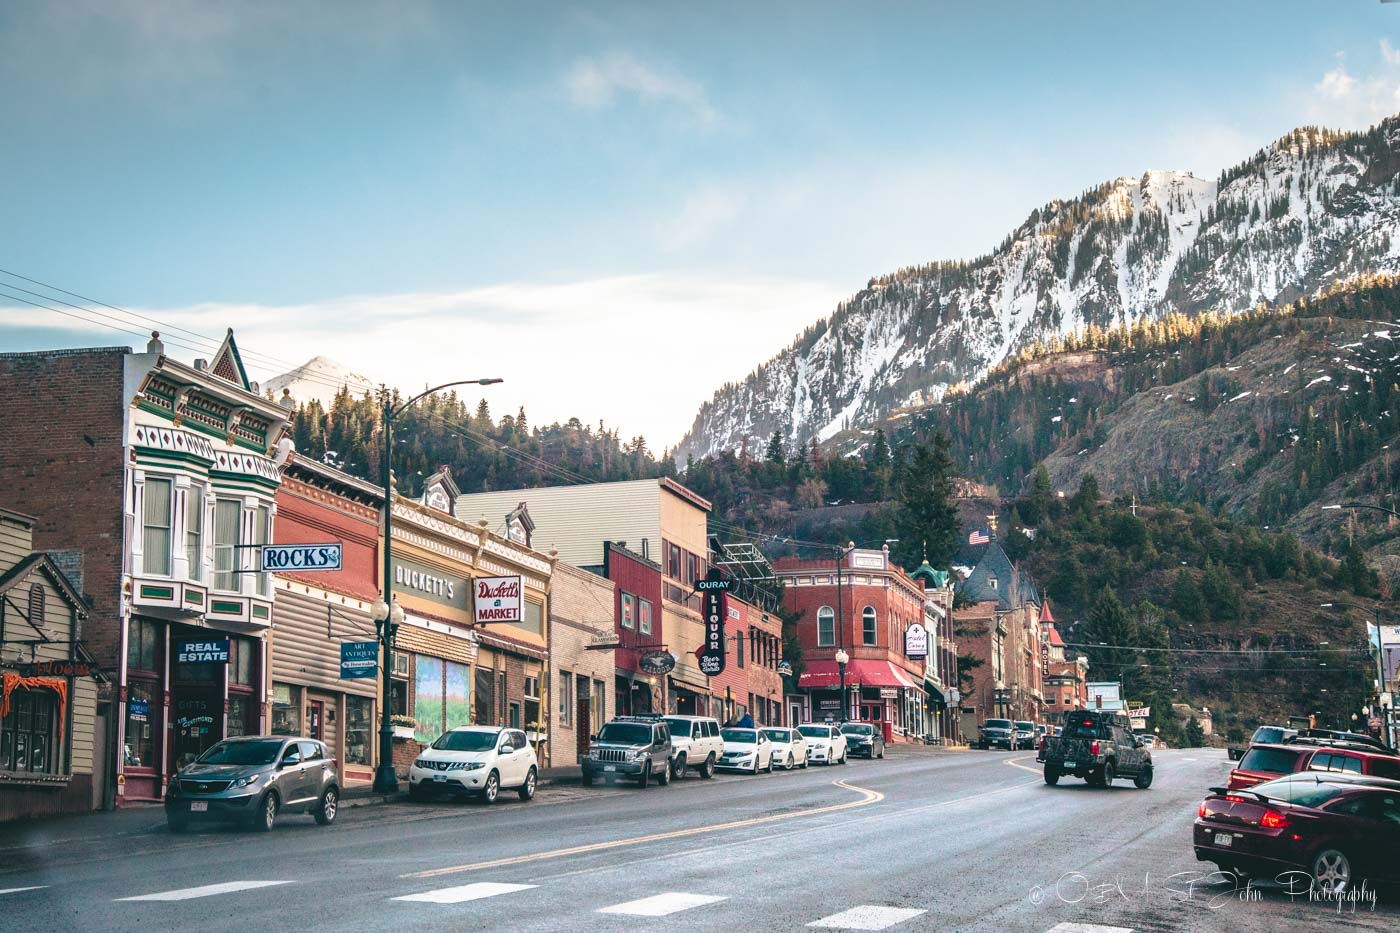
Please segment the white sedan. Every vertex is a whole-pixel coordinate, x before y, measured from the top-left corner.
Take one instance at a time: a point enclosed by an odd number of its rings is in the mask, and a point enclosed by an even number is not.
[[[515,789],[522,801],[529,801],[534,797],[538,779],[538,761],[523,731],[515,729],[483,726],[466,726],[449,730],[421,752],[408,771],[410,799],[422,800],[438,791],[457,795],[474,794],[487,803],[494,803],[502,789]]]
[[[836,726],[824,724],[813,724],[809,723],[798,726],[798,730],[806,740],[810,761],[814,763],[831,764],[845,764],[847,759],[847,748],[846,737]]]
[[[775,727],[763,730],[773,744],[773,759],[776,766],[789,770],[796,768],[807,768],[809,763],[806,738],[796,729]]]
[[[764,730],[752,728],[736,728],[724,728],[720,734],[724,742],[723,755],[718,765],[720,769],[745,771],[757,775],[762,771],[771,772],[773,768],[773,744]]]

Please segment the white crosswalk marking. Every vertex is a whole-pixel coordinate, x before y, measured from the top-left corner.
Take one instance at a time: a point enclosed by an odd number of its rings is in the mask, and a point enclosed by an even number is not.
[[[119,901],[180,901],[240,891],[294,883],[288,880],[270,880],[262,881],[252,880],[221,883],[117,899]]]
[[[1051,928],[1045,933],[1133,933],[1132,929],[1114,926],[1066,922],[1062,922]]]
[[[39,890],[47,888],[47,885],[43,885],[39,886],[18,887],[5,889],[0,889],[0,895],[5,895],[19,893],[27,891]]]
[[[534,888],[536,885],[489,882],[479,882],[465,885],[445,888],[392,898],[398,901],[445,904],[456,904]]]
[[[725,900],[727,897],[679,892],[668,892],[650,897],[602,908],[596,912],[602,913],[649,917],[661,917],[689,909]]]
[[[867,931],[880,931],[928,912],[924,909],[902,908],[874,905],[861,905],[807,924],[810,927],[833,928]]]

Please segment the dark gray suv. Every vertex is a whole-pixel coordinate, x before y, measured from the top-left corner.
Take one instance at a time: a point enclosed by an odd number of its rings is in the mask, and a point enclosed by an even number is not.
[[[663,786],[670,782],[674,750],[667,724],[658,717],[624,717],[617,718],[606,724],[595,738],[581,763],[583,784],[590,787],[598,777],[610,782],[619,777],[635,778],[640,788],[646,788],[653,777]]]
[[[192,822],[202,820],[241,823],[256,831],[271,831],[280,810],[291,809],[312,814],[320,825],[329,825],[337,815],[340,790],[336,763],[321,742],[310,738],[278,736],[252,736],[226,739],[209,748],[171,780],[165,800],[167,822],[172,832],[184,832]]]

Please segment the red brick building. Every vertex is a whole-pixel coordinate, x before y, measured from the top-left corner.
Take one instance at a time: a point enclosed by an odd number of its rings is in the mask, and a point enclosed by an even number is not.
[[[647,651],[660,650],[676,651],[678,646],[668,645],[661,607],[663,579],[660,565],[630,550],[621,542],[604,541],[602,575],[615,584],[614,606],[615,632],[618,642],[615,652],[614,715],[624,715],[667,711],[666,676],[642,671],[640,659]]]

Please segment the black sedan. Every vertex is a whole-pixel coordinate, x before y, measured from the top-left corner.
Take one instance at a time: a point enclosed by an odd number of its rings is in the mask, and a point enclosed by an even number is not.
[[[1306,888],[1332,894],[1343,894],[1364,879],[1384,883],[1400,881],[1400,861],[1393,856],[1400,848],[1400,781],[1357,775],[1301,773],[1262,783],[1243,791],[1215,787],[1200,805],[1194,827],[1194,847],[1197,860],[1214,862],[1220,869],[1237,875],[1276,879],[1296,890],[1300,880]]]
[[[841,725],[840,731],[846,736],[848,755],[870,758],[884,758],[885,744],[883,734],[878,724],[849,722]]]

